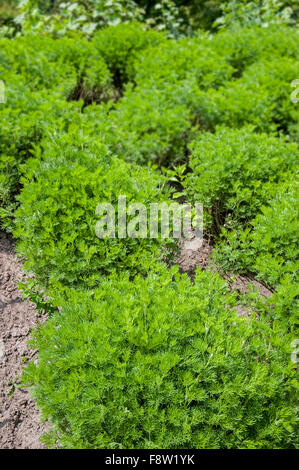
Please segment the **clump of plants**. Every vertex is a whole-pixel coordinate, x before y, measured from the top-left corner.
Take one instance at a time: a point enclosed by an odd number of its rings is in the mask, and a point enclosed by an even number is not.
[[[184,182],[185,189],[189,199],[193,201],[200,201],[206,209],[206,224],[212,228],[216,233],[220,232],[222,226],[232,227],[238,225],[244,229],[249,222],[258,214],[262,206],[272,198],[277,190],[277,183],[285,179],[290,171],[296,170],[299,155],[297,145],[286,142],[283,138],[279,139],[270,135],[256,133],[252,127],[246,127],[239,130],[224,128],[218,128],[216,133],[200,133],[190,146],[191,154],[189,163],[191,171],[187,176]]]
[[[286,281],[290,284],[294,283],[294,292],[298,292],[298,266],[299,252],[297,236],[299,227],[298,220],[298,184],[294,175],[289,175],[288,180],[273,187],[272,197],[262,206],[260,211],[250,224],[245,231],[223,229],[221,242],[214,253],[215,258],[219,264],[226,268],[245,273],[250,272],[254,273],[256,277],[271,286],[276,287]]]
[[[70,146],[59,156],[59,145],[54,144],[47,149],[48,155],[43,160],[33,159],[28,162],[22,181],[24,188],[19,199],[20,205],[15,214],[15,226],[14,235],[19,238],[18,251],[26,261],[24,266],[33,271],[39,281],[45,284],[58,282],[65,285],[89,288],[98,285],[103,276],[115,271],[127,270],[133,275],[144,269],[141,262],[143,258],[150,260],[158,256],[158,249],[161,244],[159,239],[123,237],[119,239],[117,231],[114,235],[107,233],[102,239],[96,235],[96,225],[100,218],[96,212],[97,205],[110,203],[115,209],[115,222],[117,230],[118,212],[118,197],[125,195],[128,202],[141,202],[147,206],[153,202],[167,199],[169,192],[165,186],[165,178],[157,176],[149,169],[130,165],[110,155],[104,144],[97,154]]]
[[[262,319],[238,318],[234,309],[236,295],[228,294],[225,282],[215,274],[198,271],[193,285],[186,275],[180,277],[176,267],[170,270],[165,266],[153,267],[147,278],[136,276],[133,283],[124,275],[103,280],[100,289],[87,293],[65,290],[58,301],[63,307],[61,313],[54,313],[35,335],[32,345],[39,350],[39,364],[30,363],[26,368],[23,383],[31,386],[35,399],[43,411],[43,418],[50,418],[54,430],[47,438],[48,445],[59,445],[66,448],[153,449],[228,448],[294,448],[296,444],[296,396],[295,365],[290,360],[290,343],[287,332],[277,324],[272,326]]]

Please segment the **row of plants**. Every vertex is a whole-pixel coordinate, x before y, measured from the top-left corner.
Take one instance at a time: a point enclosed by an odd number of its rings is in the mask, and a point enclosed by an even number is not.
[[[241,33],[220,33],[212,39],[205,36],[193,39],[183,39],[175,42],[168,40],[161,33],[145,32],[141,25],[133,24],[109,28],[99,32],[91,43],[83,39],[58,39],[31,37],[17,39],[13,48],[9,39],[2,39],[0,61],[1,75],[6,84],[6,93],[10,106],[1,106],[1,141],[5,158],[1,164],[2,169],[0,191],[1,205],[6,211],[19,179],[19,168],[43,135],[64,131],[78,118],[84,121],[84,127],[91,136],[93,127],[109,145],[112,151],[123,158],[139,163],[146,163],[150,160],[163,164],[171,165],[185,158],[188,144],[198,129],[213,130],[220,124],[238,127],[251,122],[258,131],[287,133],[292,140],[297,140],[298,109],[290,100],[290,82],[298,75],[296,42],[299,34],[294,30],[274,30],[242,29],[244,43],[240,39]],[[85,106],[92,103],[101,103],[101,107]],[[25,47],[28,54],[21,54]],[[48,119],[50,112],[54,119]]]
[[[55,39],[50,35],[28,34],[0,40],[0,77],[5,83],[6,103],[0,105],[0,222],[18,238],[17,250],[38,284],[51,301],[50,318],[36,330],[33,346],[39,350],[39,362],[27,364],[22,383],[30,387],[44,418],[49,419],[53,428],[46,438],[47,445],[78,448],[296,448],[296,366],[291,360],[291,343],[296,334],[298,244],[296,238],[298,231],[298,108],[290,101],[291,83],[298,75],[298,30],[286,26],[252,27],[222,30],[213,36],[200,31],[192,38],[173,39],[136,22],[101,29],[87,39],[81,33]],[[262,281],[274,292],[269,299],[260,298],[255,290],[241,298],[216,272],[197,270],[194,282],[172,266],[173,242],[160,239],[96,238],[96,205],[104,201],[115,205],[119,195],[125,194],[129,202],[161,202],[175,196],[169,180],[180,182],[181,194],[190,202],[202,201],[205,209],[205,233],[214,239],[214,258],[219,271],[244,273]],[[251,313],[250,318],[240,318],[236,312],[241,301]]]

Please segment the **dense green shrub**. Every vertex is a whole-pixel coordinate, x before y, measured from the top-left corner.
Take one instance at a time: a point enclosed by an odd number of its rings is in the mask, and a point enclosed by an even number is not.
[[[272,25],[267,28],[263,28],[255,26],[244,28],[235,28],[231,30],[220,31],[209,39],[208,43],[213,50],[222,55],[227,61],[231,65],[236,69],[236,75],[240,76],[247,67],[255,62],[263,60],[270,60],[276,57],[286,57],[299,58],[298,44],[299,36],[298,30],[285,27]]]
[[[194,96],[194,106],[204,129],[214,132],[217,126],[222,125],[234,128],[240,128],[247,124],[253,124],[258,131],[270,133],[275,132],[276,127],[272,120],[272,110],[269,104],[269,94],[264,90],[258,89],[258,86],[252,88],[239,80],[234,80],[224,87],[220,87],[218,90],[210,89],[206,91],[199,90]]]
[[[274,293],[268,301],[269,310],[279,323],[282,324],[283,321],[287,321],[288,324],[291,331],[294,331],[294,336],[298,336],[299,308],[299,283],[294,281],[293,276],[286,274],[280,280],[278,284],[276,284]]]
[[[275,196],[271,201],[268,206],[262,208],[261,213],[257,216],[253,222],[253,229],[250,238],[253,250],[257,253],[256,259],[252,259],[252,268],[257,270],[258,276],[273,284],[287,272],[291,272],[293,276],[298,278],[299,258],[298,233],[299,233],[299,188],[298,181],[288,183],[279,188]]]
[[[113,94],[111,76],[104,61],[96,50],[85,40],[81,39],[73,40],[64,38],[56,40],[47,37],[28,36],[7,40],[0,40],[0,78],[4,81],[5,87],[6,102],[0,105],[0,117],[1,121],[0,136],[0,210],[1,224],[11,229],[12,223],[11,216],[16,206],[15,201],[15,196],[20,190],[19,176],[21,166],[31,154],[35,145],[45,136],[55,135],[58,131],[67,131],[69,125],[81,111],[82,103],[70,103],[65,101],[83,99],[86,105],[91,102],[105,100]]]
[[[102,281],[101,289],[89,294],[70,291],[63,302],[62,312],[53,315],[39,331],[33,344],[39,351],[39,364],[29,363],[23,381],[33,386],[33,392],[44,418],[50,418],[56,432],[48,441],[54,443],[58,437],[61,446],[69,448],[278,448],[296,447],[295,428],[296,400],[295,364],[290,361],[291,336],[276,323],[272,327],[262,320],[239,318],[231,308],[235,304],[234,296],[227,293],[225,283],[215,274],[198,271],[193,285],[187,276],[180,277],[176,269],[161,268],[152,271],[147,278],[136,277],[133,284],[126,275],[118,279]]]
[[[269,61],[263,60],[252,65],[246,70],[240,79],[232,81],[216,90],[200,91],[194,98],[194,108],[196,107],[202,123],[210,130],[214,130],[217,125],[221,124],[237,128],[247,123],[253,124],[257,130],[269,133],[275,131],[282,131],[287,134],[291,134],[293,139],[298,138],[298,128],[299,112],[290,99],[292,90],[291,83],[299,74],[298,61],[291,58],[276,58]]]
[[[79,90],[82,95],[93,92],[95,99],[109,92],[111,87],[111,77],[104,60],[96,49],[86,40],[80,37],[70,38],[62,38],[54,40],[50,37],[46,37],[39,35],[29,35],[11,40],[3,39],[0,42],[1,53],[0,58],[0,71],[3,80],[6,80],[6,71],[20,75],[28,88],[32,90],[48,89],[61,92],[65,98],[69,97],[76,88],[81,87],[77,92],[80,98]]]
[[[268,202],[273,196],[277,188],[275,183],[284,178],[287,172],[297,166],[299,156],[298,147],[294,144],[286,143],[283,139],[255,133],[250,126],[239,130],[234,130],[226,128],[219,128],[215,134],[207,133],[199,134],[190,147],[192,152],[189,165],[192,171],[187,176],[184,183],[187,195],[191,201],[202,203],[207,211],[207,224],[213,222],[214,228],[218,232],[223,224],[235,225],[241,224],[243,226],[257,215],[262,205]]]
[[[166,41],[158,46],[147,48],[145,52],[140,53],[135,62],[136,75],[134,80],[138,86],[127,86],[122,99],[111,114],[110,118],[117,130],[114,140],[116,144],[113,149],[120,157],[143,164],[153,160],[160,165],[172,165],[185,158],[187,151],[187,144],[193,134],[193,128],[198,122],[196,97],[199,88],[204,89],[222,84],[231,78],[233,70],[222,58],[207,48],[202,46],[198,40],[183,39],[176,42]],[[218,65],[215,69],[215,61]]]
[[[31,156],[34,148],[44,136],[50,137],[60,130],[66,130],[76,114],[80,112],[81,103],[67,103],[59,94],[53,93],[49,94],[47,90],[36,92],[28,90],[26,85],[18,80],[14,79],[6,83],[6,89],[7,103],[0,105],[0,117],[1,121],[0,134],[0,212],[1,224],[11,229],[13,212],[16,206],[15,196],[20,192],[20,172],[22,164]]]
[[[94,213],[99,203],[111,203],[115,207],[117,224],[117,208],[118,196],[126,195],[127,202],[141,202],[145,204],[167,198],[169,194],[167,190],[163,193],[163,178],[156,175],[148,169],[129,165],[109,155],[105,146],[98,144],[95,155],[90,149],[84,150],[77,144],[71,146],[65,139],[61,146],[55,141],[43,150],[43,160],[33,159],[28,162],[22,182],[25,186],[20,196],[20,206],[15,214],[16,228],[13,234],[19,239],[18,252],[27,260],[24,266],[33,271],[39,281],[45,284],[49,281],[85,288],[98,284],[102,276],[116,270],[129,270],[132,275],[143,269],[141,260],[145,258],[154,259],[160,243],[158,239],[140,238],[97,238],[95,230],[99,217]],[[37,149],[37,154],[41,153],[41,149]]]
[[[28,38],[4,39],[0,41],[1,54],[0,58],[1,74],[1,78],[8,83],[13,73],[21,77],[27,88],[34,91],[42,89],[46,87],[54,90],[61,86],[62,96],[67,96],[71,89],[75,87],[76,83],[76,71],[63,57],[61,61],[57,52],[51,61],[49,51],[49,45],[55,46],[55,42],[49,38],[40,38],[37,36],[29,36]]]
[[[253,89],[256,87],[256,93],[262,95],[264,91],[268,96],[267,101],[267,105],[271,112],[271,119],[280,131],[282,130],[285,134],[288,134],[289,126],[292,122],[298,125],[298,111],[295,107],[290,98],[290,85],[294,78],[299,76],[299,69],[298,60],[291,58],[286,58],[280,57],[268,61],[264,60],[263,63],[258,62],[250,67],[244,74],[241,80],[245,83],[248,88]]]
[[[197,122],[196,106],[194,106],[194,99],[200,86],[204,89],[213,86],[218,86],[231,78],[233,70],[220,56],[211,54],[210,50],[201,46],[199,42],[185,39],[175,42],[169,41],[147,49],[139,55],[135,62],[136,74],[135,79],[137,86],[127,86],[122,99],[116,106],[110,117],[116,130],[115,135],[111,140],[114,144],[113,150],[121,157],[133,162],[144,163],[155,160],[159,165],[173,164],[184,158],[186,154],[186,146],[188,141],[192,136],[192,128]],[[217,68],[213,65],[218,64]]]
[[[135,59],[138,53],[145,50],[150,46],[158,45],[166,41],[166,37],[161,33],[153,31],[146,31],[144,25],[137,23],[131,23],[127,25],[123,24],[113,27],[105,28],[97,33],[94,37],[92,43],[95,49],[105,60],[114,78],[114,83],[118,88],[122,88],[125,82],[133,78],[136,72],[134,66]]]
[[[223,54],[215,52],[211,47],[209,43],[205,44],[201,37],[193,39],[186,38],[175,41],[167,41],[155,47],[149,48],[140,54],[136,62],[135,66],[137,70],[135,80],[137,84],[141,84],[149,78],[156,81],[161,80],[173,83],[188,78],[195,80],[198,86],[205,89],[211,87],[215,88],[231,79],[234,70],[232,66],[227,63]]]
[[[290,283],[298,280],[299,252],[298,242],[299,218],[298,204],[299,196],[298,184],[292,175],[289,181],[275,185],[272,192],[272,197],[267,204],[261,207],[261,211],[251,223],[251,229],[244,232],[223,230],[222,235],[225,241],[220,244],[215,253],[215,260],[227,270],[230,269],[241,272],[253,272],[257,278],[266,282],[271,286],[276,286],[286,277]]]
[[[128,87],[122,99],[117,105],[115,110],[110,114],[110,118],[114,125],[115,134],[111,142],[114,146],[114,150],[121,157],[127,160],[139,163],[156,162],[160,165],[165,165],[174,163],[184,158],[187,140],[192,136],[191,130],[195,115],[189,105],[196,86],[194,82],[185,81],[174,85],[169,82],[157,82],[149,80],[138,88]]]

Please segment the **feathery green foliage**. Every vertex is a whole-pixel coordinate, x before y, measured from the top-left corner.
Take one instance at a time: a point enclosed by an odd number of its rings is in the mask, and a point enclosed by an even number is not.
[[[157,8],[153,26],[164,33],[148,29],[153,12],[141,2],[148,23],[119,24],[120,17],[125,21],[136,16],[118,1],[90,0],[85,4],[104,5],[103,16],[88,9],[86,16],[76,19],[76,12],[86,6],[44,7],[45,17],[27,0],[17,28],[0,41],[0,81],[6,97],[0,104],[0,222],[18,238],[17,248],[34,280],[22,289],[38,308],[52,315],[36,332],[34,345],[39,351],[38,363],[29,363],[23,381],[32,387],[44,417],[54,426],[47,445],[80,448],[296,448],[296,366],[291,360],[291,341],[298,336],[298,188],[296,180],[298,169],[299,107],[291,98],[293,80],[299,79],[298,58],[298,30],[284,25],[281,10],[276,18],[262,8],[231,27],[229,13],[221,22],[229,26],[214,35],[200,31],[182,39],[185,25],[211,24],[222,8],[219,2],[204,2],[205,21],[200,12],[191,24],[187,17],[196,7],[166,0]],[[209,270],[197,271],[194,282],[169,265],[169,239],[96,237],[96,206],[103,202],[117,206],[118,197],[125,194],[128,204],[168,201],[179,194],[185,201],[204,203],[206,233],[214,244],[213,254],[218,271],[242,273],[267,285],[273,292],[267,300],[256,291],[248,293],[231,292],[227,283]],[[239,318],[236,312],[241,304],[252,317]],[[177,195],[168,187],[167,177],[176,186]],[[184,11],[184,21],[177,21],[177,11]],[[58,9],[66,8],[60,19]],[[168,265],[159,264],[163,258]]]
[[[226,284],[214,274],[198,271],[194,285],[186,275],[181,278],[176,269],[169,270],[163,266],[153,269],[147,278],[137,277],[132,284],[127,276],[102,282],[101,289],[90,294],[65,291],[62,312],[52,315],[45,326],[39,329],[34,344],[40,351],[39,364],[29,363],[22,381],[34,384],[34,395],[46,418],[50,418],[55,430],[47,442],[54,444],[57,438],[62,446],[68,448],[171,448],[293,448],[296,444],[295,420],[296,408],[296,393],[295,366],[290,360],[288,335],[277,324],[271,326],[261,319],[239,319],[232,308],[235,302],[234,296],[226,292]]]
[[[294,144],[287,143],[281,138],[255,133],[251,127],[246,127],[239,130],[220,128],[213,134],[208,132],[199,134],[190,146],[192,152],[190,158],[190,167],[192,171],[188,174],[184,183],[188,197],[193,201],[201,201],[207,211],[207,224],[211,222],[217,233],[223,225],[233,226],[241,223],[243,228],[258,214],[262,206],[272,198],[277,190],[277,183],[288,177],[289,172],[296,170],[299,159],[298,147]]]
[[[158,248],[161,243],[158,239],[112,238],[108,235],[104,239],[96,237],[96,225],[99,218],[96,214],[96,208],[101,203],[110,203],[116,208],[115,219],[117,224],[117,209],[118,197],[125,195],[128,202],[141,202],[147,205],[154,201],[164,200],[169,194],[167,190],[163,191],[165,184],[163,177],[159,177],[148,169],[130,165],[110,155],[104,145],[95,154],[70,146],[64,148],[54,144],[46,149],[47,155],[41,159],[33,159],[28,162],[23,180],[25,186],[20,197],[20,206],[15,214],[15,226],[14,235],[19,238],[18,251],[26,260],[25,267],[29,268],[44,285],[50,282],[60,282],[65,285],[89,288],[99,284],[101,277],[115,270],[119,271],[128,269],[132,275],[139,271],[145,272],[146,268],[142,266],[142,258],[149,260],[158,256]]]

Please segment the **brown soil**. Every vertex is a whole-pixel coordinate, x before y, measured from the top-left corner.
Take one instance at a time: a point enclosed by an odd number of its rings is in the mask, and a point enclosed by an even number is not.
[[[251,293],[251,286],[258,290],[260,296],[266,297],[270,297],[273,293],[265,286],[259,282],[246,276],[229,274],[223,276],[226,281],[227,281],[229,285],[232,290],[236,290],[240,293]]]
[[[6,234],[0,232],[0,366],[1,370],[0,381],[0,449],[31,449],[44,448],[40,441],[40,437],[46,430],[46,424],[40,422],[40,414],[36,409],[34,403],[27,390],[15,388],[13,383],[17,383],[22,372],[22,368],[26,360],[34,358],[36,352],[27,347],[27,342],[30,337],[30,331],[42,319],[38,315],[32,303],[22,299],[22,293],[17,287],[17,283],[24,280],[25,276],[22,270],[22,264],[17,260],[12,239]]]
[[[181,238],[179,242],[179,255],[176,261],[178,263],[181,272],[187,272],[192,279],[194,276],[195,270],[198,265],[203,269],[207,269],[210,263],[210,258],[213,247],[209,243],[207,240],[199,241],[195,238],[188,240]]]

